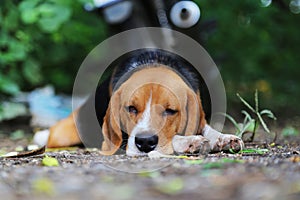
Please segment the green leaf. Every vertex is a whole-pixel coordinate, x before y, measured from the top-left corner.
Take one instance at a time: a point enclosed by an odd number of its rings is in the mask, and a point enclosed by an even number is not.
[[[270,150],[266,149],[244,149],[243,148],[242,153],[254,153],[263,154],[268,152]]]
[[[72,12],[72,10],[68,7],[62,6],[58,6],[56,10],[56,14],[57,14],[56,16],[58,21],[60,21],[60,23],[63,23],[69,20],[71,16]]]
[[[246,123],[247,124],[242,124],[241,129],[241,131],[237,134],[235,134],[239,137],[242,137],[243,133],[247,132],[245,131],[252,132],[253,134],[255,127],[255,121],[256,120],[252,119],[251,120]]]
[[[234,159],[226,158],[222,158],[220,161],[220,162],[225,163],[243,163],[246,161],[242,160]]]
[[[265,109],[261,111],[260,114],[261,116],[266,115],[268,115],[266,116],[274,120],[278,120],[277,119],[275,116],[270,110]]]
[[[33,60],[26,60],[23,66],[23,72],[24,76],[28,82],[29,81],[31,84],[35,85],[41,83],[42,79],[43,80],[38,63]]]
[[[249,121],[253,119],[252,118],[250,114],[244,110],[242,110],[241,113],[245,115],[244,121],[243,124],[245,124]]]
[[[174,178],[174,179],[167,182],[165,182],[161,184],[157,185],[157,189],[162,192],[164,193],[173,195],[176,194],[182,190],[184,186],[183,180],[179,178]]]
[[[252,119],[245,125],[245,131],[254,132],[255,126],[255,121],[256,120]]]
[[[21,14],[21,20],[26,24],[32,24],[36,22],[37,21],[39,17],[39,13],[36,7],[39,2],[39,0],[23,0],[19,5],[19,10]]]
[[[6,102],[2,102],[0,105],[0,121],[7,120],[9,120],[15,118],[19,116],[22,116],[27,114],[27,110],[25,106],[25,105],[18,103]]]
[[[0,54],[0,58],[3,59],[4,62],[9,63],[13,62],[20,61],[26,58],[28,49],[26,45],[19,41],[14,38],[8,37],[5,38],[5,39],[1,41],[2,45],[8,46],[7,47],[7,51],[3,53]]]
[[[38,22],[39,26],[41,29],[42,30],[47,33],[51,33],[55,31],[59,28],[60,24],[60,23],[57,22],[50,18],[41,18]]]
[[[159,172],[155,171],[152,172],[151,170],[151,172],[147,171],[145,171],[138,174],[138,175],[142,177],[156,178],[161,176],[161,174]]]
[[[203,165],[203,169],[218,169],[223,167],[225,165],[223,163],[219,162],[210,162],[212,163],[207,163]]]
[[[59,29],[60,26],[67,21],[68,21],[71,15],[71,9],[68,7],[58,4],[52,4],[46,3],[39,6],[39,10],[41,17],[38,22],[39,26],[44,32],[51,33]]]
[[[48,195],[53,195],[55,190],[54,184],[51,179],[45,178],[41,178],[34,180],[32,183],[32,187],[34,192],[36,193]]]
[[[15,30],[19,28],[19,14],[18,9],[16,9],[13,5],[7,12],[4,16],[3,21],[0,21],[0,23],[2,30],[14,31]]]
[[[16,140],[23,139],[25,136],[25,134],[23,130],[17,130],[13,132],[10,134],[10,139],[12,140]]]
[[[25,31],[19,30],[16,32],[16,38],[20,41],[26,43],[30,43],[30,38],[31,36],[27,33],[23,32]]]
[[[21,12],[24,11],[33,9],[40,1],[41,0],[23,0],[19,5],[19,9]]]
[[[204,160],[202,159],[199,159],[195,160],[184,160],[185,163],[189,165],[198,165],[203,164]]]
[[[299,131],[293,127],[291,126],[287,127],[286,127],[282,130],[281,134],[285,137],[292,136],[297,136],[299,135]]]
[[[32,9],[30,10],[26,10],[22,12],[21,13],[21,17],[22,21],[26,24],[32,24],[38,21],[39,17],[39,13],[36,9]]]
[[[0,76],[0,91],[6,93],[6,94],[15,95],[20,92],[19,87],[16,83],[5,77],[1,76],[1,73]]]
[[[45,166],[59,166],[59,163],[57,159],[52,157],[48,157],[47,155],[43,158],[42,163],[42,165]]]
[[[51,18],[55,16],[56,14],[56,6],[57,5],[48,3],[45,3],[41,4],[38,8],[39,13],[40,13],[42,18]]]
[[[0,157],[8,153],[7,152],[5,149],[0,149]]]

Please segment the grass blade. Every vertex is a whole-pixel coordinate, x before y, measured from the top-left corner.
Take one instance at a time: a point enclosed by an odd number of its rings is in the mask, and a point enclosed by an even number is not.
[[[242,131],[240,132],[244,133],[245,131],[249,131],[248,129],[252,124],[254,120],[250,120],[249,122],[244,125]],[[251,131],[252,133],[253,131],[254,130]]]
[[[268,133],[270,133],[270,131],[266,124],[259,113],[257,113],[258,118],[265,131]]]
[[[246,121],[251,121],[252,118],[251,117],[249,113],[244,110],[242,110],[241,113],[245,115],[244,121],[243,124],[246,124],[248,122]]]
[[[230,121],[232,122],[232,123],[238,131],[239,132],[240,132],[240,128],[238,124],[234,119],[234,118],[229,115],[225,113],[218,113],[224,116]]]
[[[244,149],[243,148],[242,153],[254,153],[263,154],[268,152],[270,150],[266,149]]]
[[[255,111],[258,112],[259,112],[258,105],[259,101],[258,103],[258,91],[256,88],[255,93]]]
[[[248,108],[253,112],[256,113],[255,109],[244,99],[237,93],[237,95],[244,105]]]

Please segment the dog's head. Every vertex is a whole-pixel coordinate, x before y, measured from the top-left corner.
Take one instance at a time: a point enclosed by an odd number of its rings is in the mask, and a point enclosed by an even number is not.
[[[117,90],[113,92],[104,120],[102,128],[104,137],[104,141],[102,145],[102,149],[105,154],[113,154],[119,149],[122,143],[122,132],[128,133],[128,139],[126,149],[126,155],[142,155],[151,151],[155,150],[165,154],[169,154],[173,153],[172,144],[172,139],[175,134],[190,135],[200,133],[206,122],[202,108],[199,92],[195,92],[191,87],[189,87],[179,74],[166,66],[157,64],[159,65],[144,68],[135,72],[120,85]]]

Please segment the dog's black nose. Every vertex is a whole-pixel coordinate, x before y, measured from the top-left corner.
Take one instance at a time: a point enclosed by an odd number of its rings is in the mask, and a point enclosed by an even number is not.
[[[153,134],[145,133],[141,134],[139,134],[135,136],[135,144],[139,151],[147,153],[149,152],[153,150],[154,150],[158,143],[158,136]]]

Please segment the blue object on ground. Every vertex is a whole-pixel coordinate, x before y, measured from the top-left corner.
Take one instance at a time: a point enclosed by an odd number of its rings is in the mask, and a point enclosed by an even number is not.
[[[61,119],[66,118],[72,111],[72,102],[71,97],[60,95],[55,95],[54,88],[51,86],[47,86],[43,88],[36,89],[28,94],[27,99],[29,104],[29,108],[32,115],[33,116],[32,121],[32,125],[35,126],[47,127],[51,126],[55,123]]]

